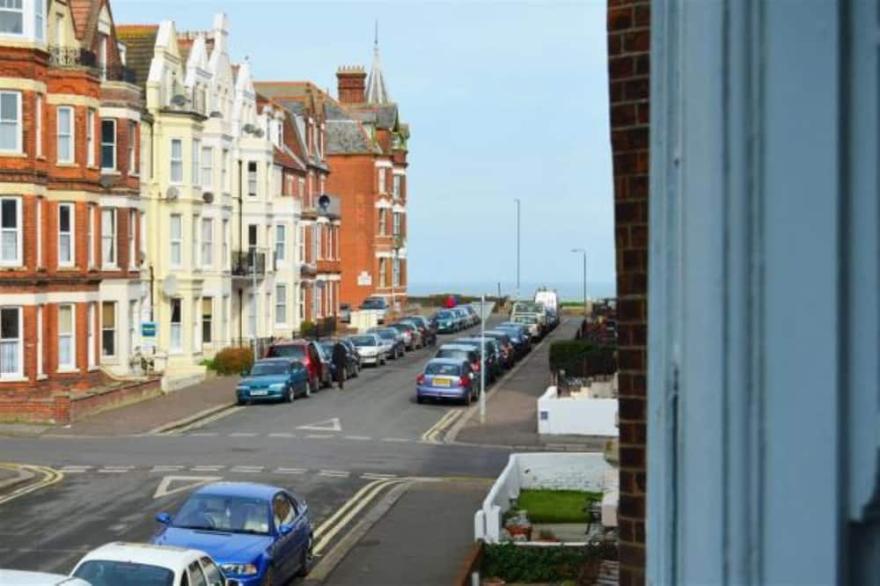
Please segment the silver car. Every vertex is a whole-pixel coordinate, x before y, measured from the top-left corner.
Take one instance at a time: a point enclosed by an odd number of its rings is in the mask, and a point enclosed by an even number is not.
[[[361,365],[371,364],[375,366],[379,366],[384,365],[387,361],[391,345],[376,334],[372,333],[368,333],[351,336],[350,341],[354,344],[361,359]]]

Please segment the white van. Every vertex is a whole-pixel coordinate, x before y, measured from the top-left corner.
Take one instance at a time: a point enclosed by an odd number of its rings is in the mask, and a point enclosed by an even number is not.
[[[543,289],[536,292],[534,298],[534,302],[543,304],[550,311],[559,314],[559,297],[557,291]]]

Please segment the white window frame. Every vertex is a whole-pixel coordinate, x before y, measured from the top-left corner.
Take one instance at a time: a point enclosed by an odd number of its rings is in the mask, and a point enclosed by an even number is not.
[[[66,202],[58,204],[58,237],[57,241],[58,263],[58,267],[72,267],[76,264],[75,235],[75,204],[70,202]],[[68,221],[69,225],[66,233],[62,231],[61,221],[61,217],[64,210],[68,215]],[[69,258],[64,261],[64,237],[67,236],[67,245]]]
[[[101,168],[105,171],[118,171],[118,129],[117,120],[112,118],[101,119]],[[104,125],[110,123],[113,127],[113,138],[112,142],[106,142],[104,138]],[[112,146],[112,166],[105,166],[104,155],[104,149],[109,146]]]
[[[137,346],[137,333],[140,320],[138,316],[139,313],[137,300],[129,300],[128,339],[128,350],[129,354],[132,354]]]
[[[46,0],[34,0],[34,35],[37,41],[44,41],[46,32]]]
[[[138,122],[130,120],[128,125],[129,129],[128,152],[128,174],[134,176],[139,176],[139,167],[137,157]]]
[[[251,338],[256,338],[257,316],[257,297],[253,291],[248,294],[247,303],[248,304],[247,311],[247,336]]]
[[[14,96],[16,100],[16,120],[2,119],[2,110],[0,110],[0,126],[14,124],[16,128],[16,142],[13,148],[0,148],[0,153],[14,153],[18,154],[22,153],[23,147],[22,101],[22,93],[19,91],[0,91],[0,103],[7,96]]]
[[[255,161],[248,161],[247,164],[247,193],[249,197],[256,197],[258,194],[259,163]],[[252,172],[251,170],[251,165],[255,166]]]
[[[44,157],[43,132],[44,103],[44,99],[42,94],[36,94],[35,115],[35,141],[36,155],[39,159]]]
[[[138,211],[134,209],[129,209],[128,220],[128,239],[129,261],[129,268],[133,270],[138,266],[136,239],[136,232],[138,220]]]
[[[89,204],[88,209],[87,236],[88,268],[94,268],[96,265],[96,249],[95,228],[97,221],[97,215],[98,207],[94,204]]]
[[[201,177],[200,182],[203,189],[207,191],[213,191],[213,187],[214,183],[213,178],[213,164],[214,148],[210,146],[201,146]]]
[[[198,268],[200,265],[200,231],[201,227],[200,216],[196,214],[192,216],[191,228],[192,232],[191,260],[193,268]]]
[[[200,297],[194,297],[192,304],[193,311],[191,316],[193,329],[192,330],[192,350],[195,354],[201,352],[202,340],[201,341],[202,318],[202,305]]]
[[[286,284],[276,283],[275,306],[275,326],[287,326],[287,288]]]
[[[118,229],[117,212],[116,208],[109,207],[101,208],[101,236],[102,266],[106,269],[113,269],[118,268],[118,258],[117,241]],[[108,235],[107,228],[108,223],[105,216],[109,214],[111,230]],[[109,242],[109,249],[110,255],[106,254],[107,248],[105,242]]]
[[[300,321],[305,320],[306,312],[306,288],[305,284],[301,284],[299,288],[299,317]]]
[[[231,261],[229,250],[229,219],[222,219],[222,251],[221,266],[228,269]]]
[[[222,150],[221,173],[221,189],[226,193],[230,192],[229,177],[228,169],[230,164],[230,150],[225,148]]]
[[[87,146],[87,166],[91,168],[96,168],[96,148],[95,139],[96,111],[91,108],[87,110],[86,134]]]
[[[402,180],[402,175],[397,174],[393,174],[392,183],[392,196],[394,200],[400,199],[401,194]]]
[[[37,305],[36,310],[36,319],[37,323],[36,342],[37,376],[38,380],[45,378],[46,374],[45,372],[44,351],[43,347],[44,341],[43,327],[44,321],[44,305]]]
[[[399,236],[401,233],[401,214],[398,212],[392,212],[392,236]]]
[[[13,337],[3,337],[2,325],[0,325],[0,358],[2,358],[3,352],[3,348],[8,345],[15,345],[16,349],[16,362],[14,371],[10,370],[8,371],[4,368],[0,368],[0,379],[22,379],[24,374],[23,339],[23,315],[22,308],[17,306],[1,306],[0,312],[9,311],[17,311],[17,336]]]
[[[58,368],[59,372],[70,372],[76,370],[76,306],[73,304],[60,304],[57,306],[58,320],[58,326],[57,330],[58,340]],[[70,308],[71,324],[70,333],[62,333],[61,326],[61,313],[64,308]],[[70,358],[71,362],[62,363],[61,359],[62,353],[61,349],[62,339],[69,339],[70,345]]]
[[[182,264],[183,249],[182,214],[171,214],[169,226],[170,258],[170,265],[174,268],[179,268]],[[176,235],[175,233],[176,226]]]
[[[379,216],[378,228],[379,228],[378,234],[381,236],[387,235],[387,212],[386,208],[379,208],[378,212]]]
[[[21,4],[21,8],[17,8],[5,6],[0,8],[0,12],[17,14],[21,16],[21,33],[11,32],[0,32],[0,36],[23,37],[27,32],[27,25],[26,16],[27,0],[18,0]],[[13,2],[16,0],[7,0],[7,2]]]
[[[299,224],[298,229],[298,241],[297,243],[298,247],[299,263],[306,263],[306,245],[305,226]]]
[[[36,218],[36,237],[37,259],[37,268],[43,268],[44,264],[43,243],[42,244],[43,227],[42,223],[43,215],[44,199],[42,196],[38,196],[36,200],[36,208],[35,212]]]
[[[169,154],[169,183],[176,185],[183,185],[183,139],[175,138],[170,139]],[[175,156],[175,147],[178,147],[178,151],[177,156]]]
[[[286,226],[283,224],[277,224],[275,228],[275,256],[277,261],[286,261],[286,243],[287,237]]]
[[[68,105],[62,105],[57,107],[56,132],[56,159],[59,164],[74,164],[76,160],[75,133],[75,107]],[[69,140],[69,158],[62,158],[62,140]],[[67,112],[69,115],[69,129],[62,128],[62,112]]]
[[[23,253],[22,249],[23,245],[22,216],[22,201],[20,197],[12,196],[0,197],[0,266],[15,267],[23,266]],[[3,227],[2,220],[2,210],[3,204],[7,201],[14,201],[16,206],[16,227],[13,229]],[[8,233],[12,233],[13,231],[16,236],[16,256],[12,259],[3,258],[2,243],[2,238]]]
[[[387,193],[387,183],[386,168],[381,166],[378,170],[378,191],[381,195]]]
[[[97,366],[96,351],[96,341],[95,337],[97,328],[97,303],[93,302],[88,304],[87,325],[87,344],[88,368],[91,369]]]
[[[213,251],[214,219],[209,217],[202,217],[200,226],[201,232],[201,263],[204,268],[212,268],[214,264]]]
[[[214,297],[207,296],[202,298],[199,307],[199,313],[198,320],[200,331],[201,343],[202,345],[214,343],[216,338],[215,333],[215,318],[214,320],[216,305],[214,301]],[[206,301],[210,306],[211,312],[208,320],[205,319],[205,307]],[[205,326],[208,325],[207,331],[209,335],[207,340],[205,337]]]
[[[193,139],[192,143],[191,162],[191,182],[193,186],[200,187],[201,185],[200,177],[201,165],[200,161],[201,157],[201,141],[198,139]]]

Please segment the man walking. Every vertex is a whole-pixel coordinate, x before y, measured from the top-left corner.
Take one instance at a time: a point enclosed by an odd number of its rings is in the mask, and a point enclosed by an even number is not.
[[[332,360],[335,370],[338,386],[343,390],[347,367],[348,353],[344,345],[340,342],[336,342],[333,349]]]

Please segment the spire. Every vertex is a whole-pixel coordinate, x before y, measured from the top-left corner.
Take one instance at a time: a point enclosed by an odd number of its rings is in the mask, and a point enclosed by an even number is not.
[[[374,54],[372,66],[367,80],[366,99],[366,103],[379,104],[389,103],[391,101],[383,75],[379,51],[378,34],[378,19],[375,23],[374,44]]]

